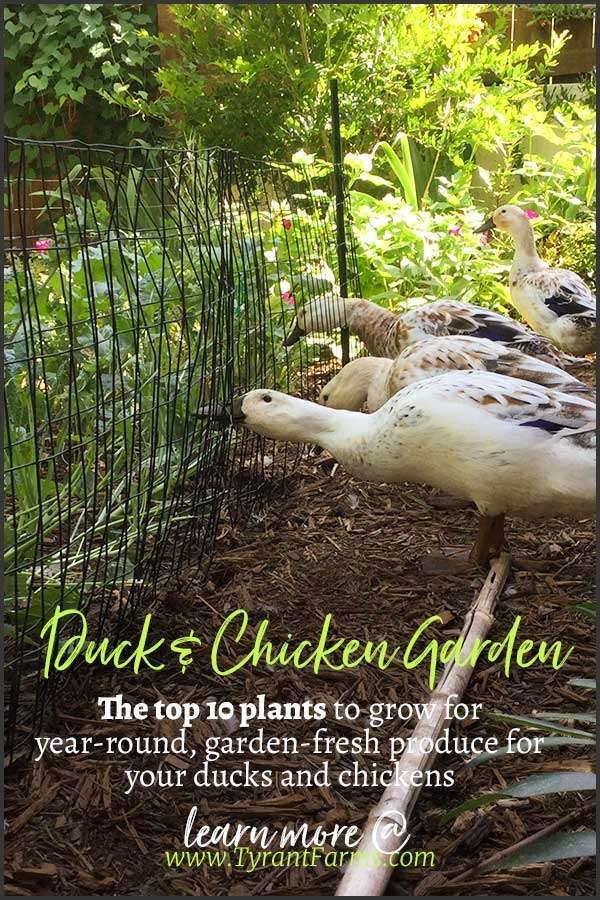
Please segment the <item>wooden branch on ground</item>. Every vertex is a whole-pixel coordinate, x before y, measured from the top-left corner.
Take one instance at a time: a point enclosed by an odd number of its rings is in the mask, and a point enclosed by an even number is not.
[[[595,800],[587,802],[577,809],[567,814],[541,829],[516,843],[495,853],[474,866],[468,868],[455,877],[445,881],[446,885],[457,884],[479,874],[489,866],[558,831],[565,825],[582,817],[588,811],[594,808]]]
[[[408,830],[408,820],[420,792],[421,787],[391,784],[385,791],[380,802],[371,812],[355,858],[348,867],[336,891],[337,896],[381,896],[394,869],[388,865],[389,857],[404,844]],[[407,747],[398,764],[398,769],[410,784],[413,773],[429,771],[436,759],[435,742],[450,721],[446,716],[448,698],[454,694],[456,703],[464,692],[473,670],[472,665],[459,666],[452,660],[445,668],[440,681],[429,699],[430,716],[421,718],[413,733],[412,747]],[[487,578],[475,602],[467,615],[462,633],[464,644],[461,656],[466,658],[477,640],[484,640],[493,623],[493,613],[495,605],[507,579],[510,567],[510,557],[506,552],[492,562]],[[426,739],[434,748],[427,753],[420,749]],[[403,821],[407,823],[406,831],[401,830]]]

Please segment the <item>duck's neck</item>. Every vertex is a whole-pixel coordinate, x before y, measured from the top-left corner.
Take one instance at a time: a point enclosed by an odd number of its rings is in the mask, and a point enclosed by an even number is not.
[[[511,271],[511,277],[545,268],[540,258],[537,252],[533,229],[529,221],[525,219],[519,222],[511,232],[511,236],[515,247],[515,251]]]
[[[311,436],[304,435],[304,441],[308,440],[318,444],[326,449],[337,459],[343,462],[345,456],[351,454],[356,448],[369,438],[374,428],[373,417],[359,412],[318,407],[322,415],[316,414],[311,425]]]
[[[361,309],[363,304],[368,304],[371,302],[363,299],[345,298],[338,297],[333,299],[329,299],[325,305],[324,309],[327,322],[323,324],[328,328],[340,328],[347,325],[354,334],[356,324],[359,322]]]
[[[333,455],[337,455],[336,451],[353,439],[354,435],[360,438],[370,433],[370,416],[361,413],[331,408],[303,399],[287,395],[285,399],[285,404],[276,416],[270,416],[265,420],[259,415],[249,418],[247,425],[253,430],[269,438],[297,443],[315,443],[329,450]]]
[[[378,356],[384,356],[380,346],[388,335],[389,329],[395,327],[400,318],[396,314],[366,299],[358,299],[356,300],[346,300],[346,321],[351,332],[359,337],[371,354]]]

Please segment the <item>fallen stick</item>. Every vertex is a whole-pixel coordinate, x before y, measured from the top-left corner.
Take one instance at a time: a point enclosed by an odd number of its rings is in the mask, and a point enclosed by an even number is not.
[[[516,843],[495,853],[474,866],[468,868],[453,878],[446,880],[445,885],[457,884],[479,874],[489,866],[558,831],[566,824],[579,819],[588,811],[594,808],[596,800],[592,800],[541,829]]]
[[[344,874],[336,892],[336,896],[382,896],[393,870],[389,863],[389,857],[405,843],[407,831],[402,827],[408,820],[422,787],[391,784],[385,791],[380,802],[371,812],[356,855]],[[427,753],[419,749],[425,739],[430,739],[433,745],[451,719],[446,719],[447,699],[452,695],[460,699],[474,670],[472,665],[459,666],[452,660],[444,669],[441,679],[429,700],[431,715],[420,720],[413,733],[413,746],[406,749],[399,762],[399,771],[407,775],[406,781],[410,783],[413,773],[429,771],[436,757],[435,747]],[[465,659],[477,640],[484,640],[494,620],[493,610],[505,583],[510,569],[510,557],[506,552],[493,561],[485,582],[474,604],[468,612],[462,632],[464,646],[461,655]]]

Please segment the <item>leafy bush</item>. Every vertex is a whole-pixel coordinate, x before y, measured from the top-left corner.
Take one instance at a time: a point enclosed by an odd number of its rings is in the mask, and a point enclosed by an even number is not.
[[[546,23],[553,19],[555,24],[558,25],[572,19],[592,19],[594,14],[595,6],[592,4],[578,4],[574,3],[562,4],[551,4],[537,3],[527,8],[531,11],[533,22]]]
[[[357,152],[369,149],[376,141],[403,130],[431,153],[425,162],[458,167],[472,160],[477,147],[507,148],[523,135],[522,104],[541,98],[540,75],[560,51],[560,40],[552,51],[534,44],[510,50],[502,33],[502,12],[494,28],[477,17],[479,5],[351,4],[178,4],[172,9],[182,34],[172,39],[177,55],[157,72],[162,94],[150,103],[132,102],[132,106],[172,127],[176,135],[195,130],[204,145],[233,146],[247,155],[289,158],[289,150],[301,147],[330,159],[329,122],[329,78],[338,76],[343,110],[343,129],[347,145]]]
[[[580,223],[573,223],[552,232],[545,238],[541,250],[543,257],[550,265],[570,269],[576,272],[595,288],[596,244],[596,229],[593,220]]]
[[[530,110],[527,119],[529,129],[518,164],[511,170],[489,173],[479,168],[476,173],[486,188],[479,201],[474,201],[473,171],[466,167],[449,176],[436,176],[428,194],[420,189],[416,172],[423,164],[413,143],[405,137],[398,143],[404,148],[399,155],[391,145],[377,144],[371,154],[347,154],[351,183],[351,202],[363,295],[396,307],[452,295],[508,313],[507,275],[513,251],[509,238],[496,232],[485,249],[473,230],[500,202],[514,202],[537,211],[536,228],[542,251],[550,263],[561,263],[580,272],[585,279],[593,280],[595,220],[595,125],[592,111],[583,106],[571,105],[570,114],[557,110],[547,122],[545,113]],[[535,152],[543,141],[556,152],[551,161]],[[407,156],[407,143],[413,148]]]
[[[42,140],[78,138],[92,142],[127,143],[148,131],[148,123],[138,117],[125,117],[119,107],[107,102],[104,95],[115,96],[127,92],[146,101],[155,83],[152,70],[157,65],[158,56],[146,39],[155,27],[151,8],[144,5],[104,4],[12,4],[4,8],[5,56],[8,61],[5,73],[5,126],[8,133],[23,138]]]
[[[347,156],[352,171],[350,197],[362,291],[365,296],[399,310],[408,306],[452,295],[483,305],[503,306],[507,298],[502,276],[508,265],[496,256],[491,260],[473,229],[482,218],[469,197],[470,178],[464,170],[451,177],[438,177],[438,200],[422,197],[416,202],[417,190],[406,189],[407,173],[391,147],[385,148],[385,156],[393,181],[373,173],[372,169],[378,154],[377,146],[373,155]]]
[[[562,110],[557,108],[549,118],[540,112],[531,123],[531,127],[521,159],[521,163],[514,168],[513,174],[519,176],[522,186],[515,195],[516,202],[534,203],[542,210],[562,223],[577,221],[593,218],[596,188],[595,140],[595,117],[592,110],[580,104],[571,103]],[[535,150],[541,141],[548,146],[552,154],[551,159]]]

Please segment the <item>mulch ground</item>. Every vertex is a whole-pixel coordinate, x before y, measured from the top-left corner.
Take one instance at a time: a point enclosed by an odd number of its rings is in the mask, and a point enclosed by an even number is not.
[[[209,581],[158,599],[153,610],[156,628],[167,636],[182,634],[192,627],[209,642],[228,611],[243,606],[253,623],[268,616],[273,640],[284,640],[288,633],[316,637],[325,613],[333,613],[336,634],[403,643],[421,621],[436,612],[444,618],[436,636],[446,638],[459,634],[465,613],[484,581],[480,576],[424,577],[419,562],[426,549],[469,543],[476,528],[472,509],[433,510],[430,489],[369,485],[350,478],[325,454],[304,459],[277,499],[242,528],[223,524]],[[137,789],[125,797],[123,770],[133,762],[99,755],[48,758],[33,769],[21,763],[8,776],[6,791],[6,890],[9,895],[333,895],[340,874],[327,868],[261,868],[254,872],[208,868],[167,871],[163,862],[164,850],[181,848],[183,827],[191,806],[197,803],[202,819],[212,825],[237,820],[280,828],[290,822],[361,824],[382,793],[381,788],[268,788]],[[590,747],[546,751],[540,756],[512,756],[468,769],[462,759],[451,758],[447,764],[457,772],[453,788],[423,789],[413,815],[412,845],[436,852],[437,869],[399,869],[388,886],[388,895],[593,895],[593,860],[570,860],[480,876],[450,886],[445,880],[582,806],[590,795],[556,794],[533,800],[507,801],[462,815],[451,827],[440,823],[443,812],[483,792],[493,791],[527,775],[559,769],[590,771]],[[591,620],[573,606],[593,596],[594,534],[591,523],[508,524],[513,554],[545,561],[541,571],[513,571],[498,608],[491,638],[503,635],[518,613],[523,616],[522,637],[560,639],[576,649],[560,673],[543,666],[517,671],[507,680],[496,665],[478,667],[464,700],[483,703],[486,711],[529,714],[535,710],[584,710],[590,706],[590,692],[566,685],[569,677],[591,675],[595,658]],[[227,679],[215,677],[202,654],[183,676],[174,666],[153,677],[144,671],[137,679],[111,669],[78,671],[58,695],[45,734],[152,734],[152,725],[100,722],[96,696],[119,693],[138,700],[251,700],[261,692],[272,700],[358,700],[366,708],[370,702],[426,699],[428,693],[423,670],[361,668],[316,676],[288,669],[248,669]],[[270,722],[267,733],[309,735],[315,724]],[[507,726],[487,718],[470,727],[482,733],[506,735]],[[226,732],[226,723],[196,723],[194,737]],[[351,736],[360,730],[356,724],[327,721],[331,730]],[[391,723],[381,732],[409,734],[414,724]],[[591,813],[584,813],[569,828],[591,827]],[[290,763],[279,756],[263,762],[277,771]],[[317,759],[301,758],[302,768],[316,767]],[[240,757],[234,757],[224,767],[240,766]]]

